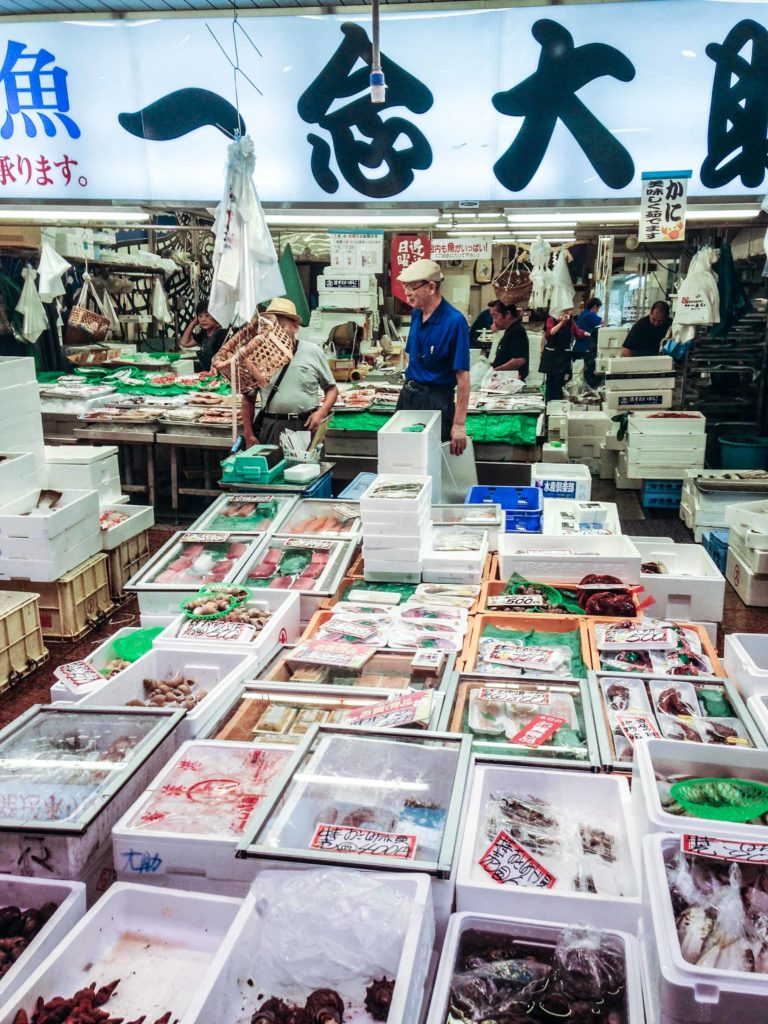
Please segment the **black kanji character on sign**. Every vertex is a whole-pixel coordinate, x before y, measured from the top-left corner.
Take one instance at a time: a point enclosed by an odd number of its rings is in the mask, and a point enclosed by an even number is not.
[[[762,183],[768,161],[768,29],[748,18],[736,24],[728,34],[723,44],[711,43],[706,48],[706,53],[716,64],[713,84],[707,138],[707,156],[702,165],[700,175],[702,183],[706,188],[720,188],[740,176],[742,184],[749,188],[756,188]]]
[[[70,108],[67,84],[67,71],[55,66],[45,70],[55,59],[53,54],[43,48],[36,53],[26,53],[26,44],[10,40],[7,45],[6,54],[0,70],[0,84],[5,91],[6,118],[0,130],[0,136],[5,139],[12,137],[14,130],[14,117],[20,114],[27,137],[36,137],[38,130],[30,114],[35,113],[47,136],[55,137],[57,129],[52,117],[58,120],[73,140],[80,137],[80,128],[68,114]]]
[[[297,105],[298,113],[305,122],[317,125],[330,133],[334,155],[343,179],[357,191],[374,199],[398,195],[414,182],[414,171],[431,167],[433,151],[422,132],[409,121],[401,117],[382,118],[380,112],[396,106],[403,106],[414,113],[425,113],[433,105],[433,96],[428,87],[382,54],[382,66],[387,82],[387,97],[383,104],[373,105],[368,92],[373,48],[365,30],[354,23],[344,23],[341,28],[344,38],[326,66],[300,97]],[[324,192],[335,193],[339,187],[338,178],[330,167],[331,149],[327,141],[311,132],[307,137],[312,146],[311,168],[313,176]],[[384,164],[388,170],[384,176],[368,177],[363,168],[379,169]],[[402,135],[411,142],[407,148],[395,148]],[[348,97],[356,98],[332,111],[336,101]],[[352,71],[360,60],[365,66]]]
[[[622,188],[630,182],[634,174],[634,164],[628,152],[576,96],[577,91],[596,78],[610,76],[627,83],[635,77],[635,69],[629,58],[613,47],[599,42],[575,47],[570,33],[556,22],[545,19],[533,24],[532,35],[542,48],[537,70],[520,84],[493,96],[493,105],[500,113],[510,116],[523,116],[525,120],[514,142],[494,166],[495,175],[504,187],[512,191],[520,191],[529,184],[541,164],[559,118],[573,135],[602,181],[612,188]]]

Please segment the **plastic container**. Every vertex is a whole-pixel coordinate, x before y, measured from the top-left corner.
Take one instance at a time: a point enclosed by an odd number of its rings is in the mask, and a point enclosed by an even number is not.
[[[358,503],[347,501],[330,501],[323,499],[301,499],[293,507],[282,523],[280,530],[282,534],[296,536],[324,537],[350,540],[359,536],[361,528]]]
[[[761,437],[751,438],[730,436],[720,438],[722,469],[768,469],[768,437]]]
[[[460,852],[456,889],[456,908],[458,912],[516,914],[540,921],[559,920],[574,921],[600,928],[614,927],[634,934],[641,910],[638,848],[630,808],[628,780],[604,775],[593,777],[586,786],[582,772],[477,765],[474,770]],[[480,862],[495,840],[490,832],[510,829],[502,817],[488,825],[491,796],[504,797],[526,804],[540,800],[550,806],[540,812],[557,820],[561,835],[564,828],[571,834],[561,853],[554,845],[534,852],[526,847],[525,833],[515,838],[554,880],[550,886],[498,881]],[[577,833],[591,828],[605,832],[613,839],[610,859],[585,854],[581,859],[572,852],[584,843]],[[572,886],[574,876],[581,870],[592,879],[599,892],[577,892]]]
[[[755,695],[768,694],[768,635],[755,633],[732,633],[725,635],[723,663],[727,676],[733,680],[745,700]]]
[[[527,919],[458,912],[451,917],[442,950],[426,1024],[443,1024],[452,1019],[449,1012],[451,987],[461,942],[464,935],[472,931],[496,933],[500,936],[536,946],[546,945],[553,948],[566,929],[577,926],[577,922],[545,923]],[[617,931],[606,931],[604,935],[616,943],[623,952],[626,965],[626,993],[627,1015],[620,1018],[628,1024],[645,1024],[639,970],[638,946],[633,936]]]
[[[126,505],[122,504],[116,505],[102,504],[100,507],[101,513],[108,512],[116,512],[126,516],[126,520],[110,528],[101,530],[102,551],[112,551],[125,542],[146,531],[155,524],[154,506]]]
[[[544,500],[543,534],[551,536],[575,535],[602,536],[606,534],[618,535],[622,533],[616,503],[574,501],[567,499],[552,500],[548,498]]]
[[[653,597],[656,603],[647,610],[655,618],[669,618],[689,621],[722,622],[725,591],[725,579],[712,559],[700,545],[690,544],[659,544],[656,539],[636,538],[635,542],[643,563],[658,562],[667,570],[663,573],[641,573],[641,582],[646,595]]]
[[[768,842],[768,829],[761,821],[742,823],[707,818],[691,813],[673,813],[665,808],[671,804],[662,802],[658,778],[736,778],[764,783],[768,773],[768,750],[735,748],[709,745],[698,745],[672,740],[651,739],[636,745],[633,768],[631,806],[638,837],[652,833],[674,833],[680,835],[713,835],[738,842]]]
[[[32,671],[47,659],[48,653],[43,641],[37,595],[8,593],[0,592],[0,692],[4,691]]]
[[[499,538],[499,572],[502,580],[507,580],[515,572],[526,578],[542,582],[557,581],[568,583],[579,583],[588,573],[615,575],[629,585],[640,583],[641,556],[635,546],[626,536],[544,536],[528,538],[506,533]]]
[[[0,1008],[0,1020],[11,1021],[20,1008],[31,1014],[40,995],[45,1001],[57,996],[70,996],[95,981],[98,987],[119,977],[121,982],[103,1009],[129,1021],[144,1013],[152,1021],[170,1009],[173,1019],[191,1020],[187,1013],[198,994],[209,990],[222,970],[222,963],[234,940],[231,930],[241,906],[240,900],[118,882],[102,897],[5,1003]]]
[[[728,548],[728,530],[721,530],[711,529],[703,532],[702,544],[720,573],[724,575],[726,567]]]
[[[543,508],[542,491],[536,487],[495,487],[477,486],[471,488],[466,499],[467,504],[499,504],[504,512],[505,532],[524,532],[537,533],[541,531]]]
[[[339,494],[339,499],[350,500],[358,500],[369,487],[376,477],[377,473],[359,473]]]
[[[532,466],[531,473],[531,482],[542,489],[544,498],[568,498],[584,501],[590,500],[592,478],[589,468],[585,466],[575,465],[563,466],[555,464],[547,464],[537,463]]]
[[[653,480],[643,479],[641,502],[644,508],[679,508],[682,492],[682,480]]]
[[[126,596],[125,587],[128,582],[151,558],[149,532],[145,531],[129,539],[124,541],[108,553],[108,572],[110,596],[116,601],[122,600]]]

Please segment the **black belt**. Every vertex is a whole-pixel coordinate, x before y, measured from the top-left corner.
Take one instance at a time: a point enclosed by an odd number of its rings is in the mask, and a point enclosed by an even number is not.
[[[443,384],[410,380],[405,381],[405,386],[416,390],[435,391],[451,395],[454,393],[456,384]]]
[[[279,414],[265,413],[263,417],[264,419],[277,420],[299,420],[304,421],[316,411],[317,409],[307,412],[292,414]]]

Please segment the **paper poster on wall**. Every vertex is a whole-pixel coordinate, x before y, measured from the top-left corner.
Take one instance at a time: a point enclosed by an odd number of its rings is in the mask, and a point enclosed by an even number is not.
[[[667,172],[643,172],[641,178],[641,196],[640,219],[638,238],[642,242],[679,242],[685,239],[687,196],[688,182],[692,175],[690,170]]]
[[[330,229],[330,252],[331,266],[334,270],[370,274],[382,273],[383,268],[383,230],[354,230],[338,231]]]
[[[432,253],[431,258],[436,261],[463,260],[488,260],[492,258],[491,238],[478,237],[458,238],[436,238],[432,237]]]

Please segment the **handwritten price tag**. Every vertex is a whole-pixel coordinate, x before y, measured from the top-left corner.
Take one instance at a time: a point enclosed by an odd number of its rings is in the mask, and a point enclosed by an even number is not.
[[[484,687],[478,691],[477,698],[492,701],[532,705],[547,705],[551,703],[551,692],[544,690],[519,690],[512,687]]]
[[[218,640],[236,642],[251,642],[255,632],[254,627],[249,624],[217,620],[188,620],[182,628],[179,635],[192,639]]]
[[[90,687],[96,684],[104,683],[104,678],[87,663],[83,661],[78,661],[59,666],[54,672],[55,677],[72,692],[77,692],[86,687]]]
[[[683,836],[683,848],[684,852],[723,860],[764,864],[768,863],[768,843],[748,842],[720,839],[712,837],[688,835]]]
[[[487,602],[490,609],[505,608],[513,608],[526,609],[530,608],[543,607],[545,603],[544,595],[538,594],[523,594],[513,595],[501,595],[493,597],[489,597]]]
[[[194,533],[184,533],[181,539],[185,543],[201,543],[205,544],[222,543],[228,542],[230,534],[226,532],[198,532]]]
[[[391,857],[402,859],[413,859],[416,847],[416,836],[407,834],[398,834],[352,827],[319,824],[310,845],[312,849],[336,852]]]
[[[617,713],[616,718],[622,732],[632,746],[641,738],[660,738],[660,733],[654,721],[647,715],[636,715],[621,713]]]
[[[479,861],[484,870],[499,884],[511,884],[526,887],[552,889],[558,879],[533,857],[505,831],[501,831]]]
[[[432,693],[428,691],[418,691],[361,708],[354,709],[347,713],[342,720],[341,725],[351,726],[383,728],[397,728],[412,724],[427,725],[432,704]]]
[[[538,715],[510,740],[512,744],[535,748],[543,744],[565,723],[565,719],[549,715]]]
[[[249,504],[262,505],[270,502],[276,500],[274,495],[267,495],[259,493],[251,495],[244,494],[238,495],[231,495],[229,499],[229,504]]]
[[[336,504],[331,506],[332,510],[344,520],[358,519],[360,515],[359,508],[345,504]]]

